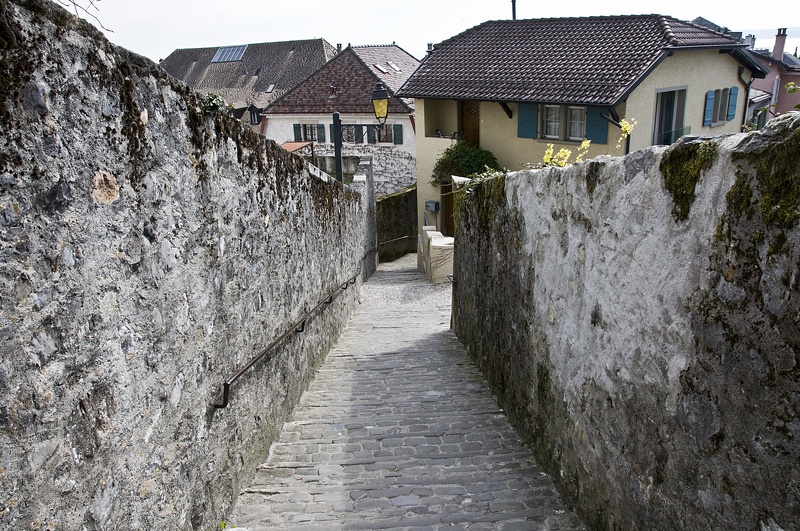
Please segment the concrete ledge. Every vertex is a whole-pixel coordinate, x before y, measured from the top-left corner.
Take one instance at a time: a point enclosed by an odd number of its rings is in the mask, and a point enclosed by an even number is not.
[[[450,237],[446,237],[433,226],[424,226],[420,235],[419,250],[420,262],[427,279],[432,283],[440,283],[448,280],[448,276],[452,275],[453,269],[453,260],[454,238]]]

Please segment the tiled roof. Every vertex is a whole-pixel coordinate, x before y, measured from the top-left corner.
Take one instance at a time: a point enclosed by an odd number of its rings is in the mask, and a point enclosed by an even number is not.
[[[789,53],[784,52],[781,63],[783,67],[789,70],[796,70],[800,69],[800,58],[797,57]],[[751,52],[760,58],[769,61],[773,61],[772,51],[764,49],[756,49]]]
[[[174,77],[180,79],[199,92],[210,92],[220,95],[229,103],[239,107],[253,104],[260,108],[280,97],[336,55],[336,48],[323,39],[315,39],[269,43],[249,44],[239,61],[211,63],[220,47],[185,49],[177,49],[161,62],[161,66]]]
[[[736,39],[674,18],[657,15],[626,16],[490,21],[472,28],[437,45],[399,92],[403,97],[461,99],[474,99],[488,101],[526,101],[551,103],[616,104],[671,50],[696,46],[718,48],[738,48],[743,46]]]
[[[395,45],[384,46],[370,46],[348,47],[295,88],[269,106],[265,112],[269,114],[325,114],[335,112],[365,114],[374,112],[371,100],[372,91],[380,81],[388,88],[391,95],[405,82],[419,64],[419,61]],[[413,101],[391,97],[389,109],[390,114],[407,114],[413,110]]]

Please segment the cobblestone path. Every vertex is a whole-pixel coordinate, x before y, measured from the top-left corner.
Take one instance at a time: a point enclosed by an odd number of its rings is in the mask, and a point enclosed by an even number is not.
[[[584,530],[579,519],[561,503],[549,477],[536,465],[531,451],[522,444],[491,394],[486,383],[450,329],[450,284],[431,286],[417,270],[415,254],[390,264],[382,264],[377,273],[362,287],[361,305],[334,349],[330,353],[251,485],[241,493],[232,521],[237,527],[251,531],[272,529],[315,530],[370,530],[385,529],[428,530]]]

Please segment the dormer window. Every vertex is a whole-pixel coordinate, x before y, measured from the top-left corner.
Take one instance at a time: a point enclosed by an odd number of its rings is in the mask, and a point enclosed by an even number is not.
[[[252,109],[250,112],[251,122],[252,125],[257,125],[260,123],[261,119],[260,111],[256,109]]]

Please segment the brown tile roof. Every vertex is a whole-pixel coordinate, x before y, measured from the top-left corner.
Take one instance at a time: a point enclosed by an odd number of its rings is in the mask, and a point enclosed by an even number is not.
[[[622,100],[666,54],[668,50],[697,46],[717,48],[743,48],[736,39],[674,18],[657,15],[624,16],[489,21],[472,28],[437,45],[399,92],[403,97],[461,99],[475,99],[487,101],[527,101],[553,103],[615,104]]]
[[[419,64],[419,61],[396,45],[370,46],[348,47],[291,91],[268,107],[265,113],[270,114],[325,114],[335,112],[364,114],[373,112],[371,94],[377,83],[381,82],[388,88],[391,95],[405,82]],[[413,111],[413,101],[391,97],[389,110],[390,114],[407,114]]]
[[[240,61],[222,62],[211,62],[220,47],[185,49],[177,49],[161,62],[161,66],[174,77],[180,79],[199,92],[211,92],[222,96],[228,103],[243,107],[253,103],[260,108],[280,97],[336,55],[336,48],[323,39],[314,39],[268,43],[248,44]]]

